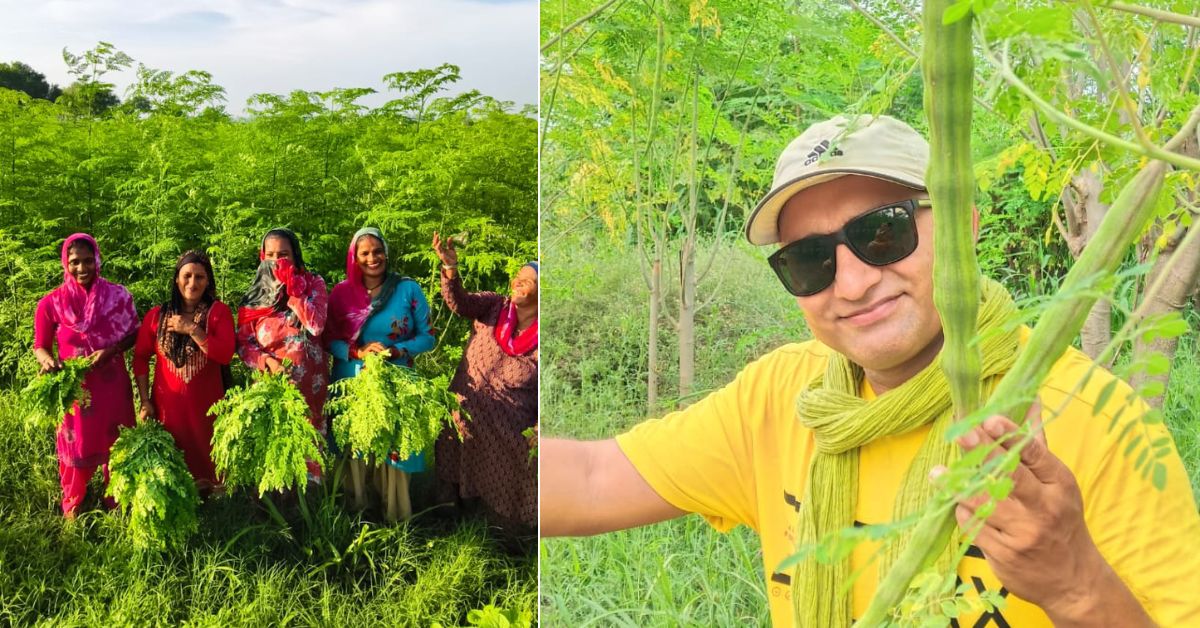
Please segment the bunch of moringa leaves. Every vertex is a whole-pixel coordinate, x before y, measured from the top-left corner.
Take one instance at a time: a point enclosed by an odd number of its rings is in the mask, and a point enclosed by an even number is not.
[[[260,495],[269,491],[296,488],[302,492],[307,488],[307,459],[324,466],[317,443],[321,437],[309,421],[307,402],[285,373],[261,373],[251,386],[229,390],[224,399],[213,405],[209,412],[215,419],[212,443],[212,457],[217,472],[224,475],[226,486],[231,489],[256,486]]]
[[[118,438],[112,448],[109,466],[111,475],[108,491],[129,518],[128,528],[135,546],[157,550],[180,545],[198,529],[196,510],[200,500],[194,481],[185,463],[182,452],[176,447],[173,438],[156,420],[143,420],[134,428],[122,427]]]
[[[379,352],[365,356],[362,370],[356,377],[340,380],[330,387],[335,394],[326,407],[338,416],[333,425],[333,434],[339,447],[348,448],[363,454],[375,454],[379,460],[393,452],[403,459],[421,452],[433,444],[445,425],[454,425],[452,411],[461,410],[456,396],[448,390],[448,379],[444,376],[426,379],[409,369],[391,364]]]
[[[84,377],[92,364],[88,358],[73,358],[65,361],[62,369],[37,376],[23,389],[21,396],[28,409],[26,420],[27,427],[34,429],[56,429],[65,414],[71,410],[75,402],[79,402],[80,406],[87,408],[90,396],[83,388]]]

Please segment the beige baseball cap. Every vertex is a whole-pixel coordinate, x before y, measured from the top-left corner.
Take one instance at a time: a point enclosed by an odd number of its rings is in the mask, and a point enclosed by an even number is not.
[[[860,115],[851,117],[841,116],[812,125],[786,147],[777,162],[771,189],[749,216],[745,229],[746,237],[752,244],[765,245],[779,242],[778,218],[783,205],[800,190],[849,174],[863,175],[890,181],[919,190],[925,190],[924,179],[929,157],[929,146],[924,137],[906,123],[889,116]]]

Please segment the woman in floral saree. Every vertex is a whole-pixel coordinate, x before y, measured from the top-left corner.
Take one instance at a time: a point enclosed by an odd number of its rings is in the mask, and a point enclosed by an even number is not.
[[[328,394],[329,379],[325,352],[320,341],[326,322],[328,296],[325,281],[319,276],[306,270],[297,235],[287,229],[274,229],[265,234],[260,247],[260,263],[253,282],[239,305],[237,319],[237,351],[242,360],[251,368],[275,373],[285,371],[304,397],[309,407],[309,421],[323,437],[326,432],[322,411]],[[315,462],[309,462],[309,474],[316,479],[321,472]],[[285,360],[291,365],[285,369]]]

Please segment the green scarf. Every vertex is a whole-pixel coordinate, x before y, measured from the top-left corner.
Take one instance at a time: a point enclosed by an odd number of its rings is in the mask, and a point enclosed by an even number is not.
[[[941,370],[940,357],[907,382],[869,402],[858,397],[864,374],[862,368],[835,352],[828,362],[825,373],[799,394],[796,403],[798,419],[814,433],[816,449],[810,461],[797,528],[797,547],[815,544],[827,535],[854,524],[859,480],[859,448],[881,437],[902,434],[932,422],[930,432],[904,476],[893,506],[893,520],[898,520],[920,510],[936,492],[927,475],[935,465],[948,465],[959,456],[958,448],[944,437],[953,416],[947,379]],[[797,626],[804,628],[842,627],[851,625],[850,560],[823,564],[810,557],[797,565],[793,577]],[[1011,297],[999,283],[983,278],[978,320],[981,341],[983,386],[989,390],[1015,361],[1019,337],[1017,330],[1002,332],[1001,327],[1017,312]],[[879,577],[884,577],[907,541],[902,536],[884,547],[879,560]],[[952,557],[949,549],[938,561],[948,568]]]

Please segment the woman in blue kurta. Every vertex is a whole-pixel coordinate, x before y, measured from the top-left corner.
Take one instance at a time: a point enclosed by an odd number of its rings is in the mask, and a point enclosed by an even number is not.
[[[414,281],[389,270],[387,245],[380,231],[374,228],[363,228],[354,234],[347,255],[347,279],[335,286],[330,296],[327,332],[330,353],[334,356],[332,381],[356,376],[363,366],[362,357],[370,353],[383,352],[393,364],[412,368],[414,355],[433,349],[435,341],[430,328],[428,303],[419,285]],[[391,458],[385,462],[405,473],[403,494],[407,495],[407,474],[423,471],[425,467],[424,454],[420,453],[402,460]]]

